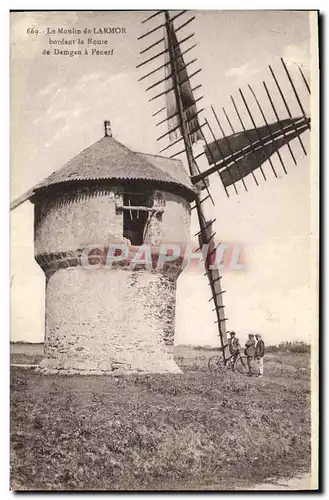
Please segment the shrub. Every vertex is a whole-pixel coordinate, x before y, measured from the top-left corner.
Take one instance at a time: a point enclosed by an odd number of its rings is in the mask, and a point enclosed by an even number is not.
[[[278,345],[267,346],[266,348],[266,352],[281,352],[302,353],[310,353],[311,351],[311,346],[305,342],[303,341],[294,341],[292,342],[286,341],[284,342],[283,342]]]

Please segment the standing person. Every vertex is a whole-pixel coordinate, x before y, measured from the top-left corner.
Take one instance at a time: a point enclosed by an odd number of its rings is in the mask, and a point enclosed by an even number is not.
[[[256,338],[257,342],[255,350],[255,358],[257,362],[259,372],[258,377],[262,377],[263,375],[263,362],[265,350],[265,345],[261,335],[260,334],[256,334]]]
[[[231,355],[232,359],[232,368],[233,372],[235,368],[235,363],[237,358],[240,353],[240,345],[239,340],[236,336],[236,333],[233,331],[230,332],[229,347],[229,351]]]
[[[245,355],[247,356],[248,370],[248,376],[252,376],[252,370],[253,360],[255,356],[255,348],[256,344],[254,336],[254,334],[248,334],[248,339],[245,344]]]

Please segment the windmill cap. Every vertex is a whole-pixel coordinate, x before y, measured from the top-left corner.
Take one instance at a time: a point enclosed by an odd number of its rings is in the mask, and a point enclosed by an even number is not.
[[[104,120],[105,136],[81,152],[59,169],[54,172],[43,181],[33,188],[35,194],[41,190],[47,189],[51,186],[77,182],[107,180],[113,182],[117,181],[127,183],[142,181],[149,181],[165,191],[176,193],[183,197],[188,201],[193,201],[196,196],[192,183],[180,160],[160,156],[134,152],[118,141],[112,135],[110,120]]]

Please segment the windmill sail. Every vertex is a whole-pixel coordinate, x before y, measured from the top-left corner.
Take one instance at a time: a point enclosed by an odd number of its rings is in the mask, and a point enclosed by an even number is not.
[[[195,45],[186,49],[181,49],[182,44],[195,35],[190,35],[178,41],[177,32],[191,22],[194,18],[188,20],[176,29],[173,24],[173,20],[183,13],[170,17],[169,11],[164,11],[165,22],[154,28],[145,34],[141,35],[140,40],[164,26],[165,30],[164,44],[165,50],[140,63],[138,68],[164,54],[165,62],[142,77],[140,80],[151,77],[164,67],[166,77],[149,86],[147,90],[152,89],[164,81],[166,90],[149,100],[153,100],[161,96],[165,96],[165,106],[157,110],[153,115],[154,116],[165,111],[167,116],[166,120],[161,119],[157,126],[167,122],[169,130],[166,134],[162,134],[157,140],[161,140],[169,137],[170,144],[163,148],[160,152],[167,150],[182,141],[184,145],[182,149],[174,153],[171,157],[185,153],[187,159],[190,175],[194,176],[201,173],[196,160],[198,156],[194,157],[192,146],[199,140],[206,140],[201,128],[206,124],[199,124],[198,116],[201,111],[197,110],[196,104],[202,97],[195,99],[194,92],[202,86],[191,87],[190,79],[202,70],[199,70],[189,75],[186,68],[196,60],[185,63],[183,56],[192,49]],[[214,301],[217,319],[219,336],[225,362],[229,357],[226,329],[226,321],[222,299],[221,280],[217,269],[213,269],[210,265],[212,254],[216,251],[214,241],[215,233],[212,229],[213,220],[208,222],[204,214],[203,204],[209,197],[213,203],[207,182],[203,179],[199,186],[208,192],[207,196],[196,195],[195,204],[191,209],[196,209],[200,230],[197,234],[199,239],[200,248],[205,244],[209,245],[211,250],[206,261],[206,270],[212,295],[210,300]],[[154,44],[144,49],[141,54],[151,50]]]
[[[225,316],[225,308],[223,300],[223,295],[225,292],[222,288],[221,280],[222,278],[218,270],[214,265],[216,248],[214,242],[214,235],[216,234],[213,230],[212,222],[207,222],[203,230],[199,237],[199,241],[200,247],[209,241],[209,250],[205,265],[207,275],[211,289],[212,296],[210,300],[213,300],[215,306],[213,310],[216,314],[217,320],[214,322],[218,324],[219,337],[220,335],[223,351],[224,359],[228,359],[229,355],[227,351],[227,342],[226,323],[227,319]]]
[[[205,150],[209,164],[217,163],[215,166],[204,172],[192,178],[192,182],[199,182],[204,176],[208,176],[215,172],[219,172],[223,185],[227,187],[240,180],[258,168],[282,147],[310,128],[310,119],[302,117],[300,118],[286,120],[280,123],[276,123],[256,129],[232,135],[224,139],[220,139],[209,144]],[[285,121],[285,127],[282,126]]]
[[[13,200],[10,205],[10,211],[14,210],[16,208],[24,203],[28,200],[29,200],[32,195],[34,191],[34,189],[31,189],[19,197]]]
[[[219,153],[219,146],[223,156],[226,158],[239,151],[241,151],[250,146],[250,142],[255,145],[260,144],[262,139],[266,140],[270,139],[272,135],[276,135],[292,128],[301,126],[308,121],[303,117],[298,117],[300,118],[287,119],[254,129],[249,129],[244,132],[235,133],[225,138],[222,138],[209,144],[205,149],[206,156],[209,164],[222,160],[222,157]]]
[[[227,136],[217,114],[212,105],[212,110],[218,126],[223,137],[217,138],[209,125],[214,140],[204,147],[204,153],[211,167],[204,172],[191,176],[194,184],[201,182],[203,178],[217,172],[227,193],[227,188],[232,185],[237,192],[236,183],[241,180],[246,190],[247,189],[244,178],[251,174],[256,184],[259,185],[254,172],[259,169],[264,179],[268,180],[261,165],[268,161],[275,177],[278,177],[271,158],[273,154],[277,155],[284,173],[288,173],[279,150],[286,145],[293,161],[297,164],[296,156],[291,147],[290,143],[296,138],[304,155],[308,155],[302,139],[302,134],[311,128],[311,119],[307,115],[296,86],[283,59],[280,59],[297,103],[302,115],[293,118],[290,106],[277,77],[273,69],[269,65],[270,73],[282,102],[288,115],[288,119],[280,117],[273,97],[267,84],[263,82],[267,102],[270,106],[277,121],[272,123],[266,116],[262,104],[249,84],[249,90],[260,114],[257,119],[253,116],[250,106],[243,92],[239,88],[239,93],[244,107],[241,111],[235,100],[231,95],[234,113],[242,128],[240,132],[235,131],[228,113],[222,108],[226,120],[233,134]],[[243,118],[243,111],[254,127],[252,129],[246,126]],[[300,71],[304,85],[310,94],[310,88],[304,74]],[[258,127],[255,122],[261,117],[264,125]]]
[[[165,72],[166,78],[165,82],[166,92],[166,108],[168,127],[170,131],[169,136],[170,142],[178,139],[181,135],[181,131],[179,125],[179,116],[177,104],[177,98],[175,94],[175,88],[174,75],[170,64],[171,52],[167,47],[171,44],[173,57],[176,61],[176,66],[175,73],[177,80],[177,84],[180,90],[181,99],[184,117],[189,135],[191,139],[192,144],[202,139],[197,113],[196,103],[194,98],[190,81],[185,64],[173,25],[173,22],[170,20],[165,31]]]
[[[208,176],[216,172],[220,177],[227,196],[229,195],[228,188],[232,185],[237,195],[238,191],[236,184],[241,181],[246,191],[248,190],[244,178],[250,174],[258,187],[259,183],[254,172],[259,170],[264,180],[268,180],[261,165],[268,161],[276,178],[278,177],[271,158],[276,153],[285,174],[287,170],[279,150],[286,145],[295,164],[297,160],[290,144],[296,138],[304,154],[307,154],[301,135],[310,127],[310,118],[306,116],[306,112],[294,82],[285,63],[281,60],[285,74],[299,108],[297,117],[293,116],[291,106],[273,69],[269,66],[272,82],[276,89],[276,97],[281,100],[278,108],[269,86],[263,81],[267,106],[263,106],[250,86],[249,89],[260,113],[255,119],[241,88],[239,91],[242,102],[242,111],[238,102],[231,95],[231,101],[235,118],[231,121],[230,114],[223,108],[224,115],[232,133],[226,136],[219,118],[212,108],[223,138],[217,138],[208,120],[204,119],[204,123],[199,124],[199,112],[196,104],[202,97],[195,99],[195,92],[201,85],[192,87],[190,80],[202,70],[189,74],[187,69],[196,59],[185,63],[184,58],[195,46],[181,47],[193,38],[194,33],[181,37],[177,37],[178,32],[192,21],[193,16],[178,27],[174,26],[174,20],[183,15],[186,11],[170,16],[169,11],[163,11],[164,16],[159,25],[140,36],[139,39],[143,39],[163,29],[165,33],[163,38],[152,43],[139,53],[142,54],[151,51],[160,44],[164,43],[164,49],[143,61],[136,67],[141,67],[162,57],[162,61],[157,67],[141,77],[140,81],[152,77],[164,69],[164,76],[145,89],[149,92],[164,83],[164,91],[156,93],[149,101],[153,101],[161,97],[166,101],[153,115],[166,114],[166,118],[160,119],[156,126],[168,125],[168,130],[160,135],[157,140],[169,139],[169,144],[160,150],[160,154],[180,144],[171,155],[172,158],[182,154],[186,155],[191,179],[197,192],[206,188],[207,196],[196,195],[195,205],[191,208],[196,210],[200,228],[198,233],[200,248],[205,244],[210,245],[212,255],[215,251],[214,242],[213,221],[206,220],[203,203],[210,198],[213,203],[209,188]],[[221,277],[218,271],[210,266],[209,253],[206,263],[206,273],[208,277],[216,312],[220,340],[225,360],[229,357],[227,350],[226,319],[222,300]],[[196,160],[204,154],[210,166],[206,171],[201,172]],[[200,139],[205,143],[203,152],[194,156],[193,145]],[[266,116],[263,109],[270,109],[273,113],[276,121]],[[310,94],[310,88],[302,72],[300,72],[306,89]],[[284,104],[286,116],[279,116],[278,110],[282,110]],[[237,132],[232,126],[238,122],[242,128]],[[148,20],[159,19],[154,13]],[[206,137],[207,130],[211,135],[210,143]],[[256,122],[262,118],[262,126],[257,126]]]
[[[306,126],[302,128],[278,139],[274,142],[270,141],[260,147],[254,151],[246,154],[240,159],[230,165],[219,173],[224,186],[228,186],[237,181],[240,180],[241,173],[245,177],[264,163],[279,149],[295,138],[309,127]]]

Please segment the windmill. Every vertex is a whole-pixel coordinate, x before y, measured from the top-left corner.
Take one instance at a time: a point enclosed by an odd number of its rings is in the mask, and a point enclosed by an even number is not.
[[[285,175],[288,171],[282,151],[285,145],[295,165],[298,160],[290,144],[295,141],[304,156],[307,152],[301,135],[310,129],[310,121],[285,62],[281,60],[283,76],[292,89],[294,102],[299,108],[297,114],[286,97],[278,76],[271,67],[269,75],[285,111],[283,115],[267,82],[262,82],[267,108],[250,85],[247,94],[240,88],[238,98],[231,97],[230,108],[222,109],[221,115],[211,106],[214,127],[207,118],[199,122],[203,109],[198,110],[201,85],[192,86],[191,81],[202,70],[190,71],[197,58],[184,61],[193,54],[193,33],[183,34],[194,18],[189,16],[184,22],[185,10],[171,15],[167,10],[153,13],[142,23],[151,28],[138,38],[149,44],[141,50],[142,59],[137,68],[149,67],[139,80],[145,82],[152,102],[166,101],[152,115],[160,118],[156,127],[168,127],[157,138],[166,157],[135,152],[119,142],[112,135],[110,124],[106,119],[104,137],[83,151],[11,204],[11,210],[28,200],[34,204],[35,216],[34,240],[35,260],[44,272],[46,280],[46,300],[45,357],[40,366],[46,372],[77,373],[111,373],[120,368],[127,371],[180,371],[173,359],[174,319],[176,281],[181,269],[176,269],[171,277],[164,268],[154,273],[152,268],[136,274],[130,265],[141,242],[150,242],[158,258],[158,245],[165,241],[176,241],[184,235],[184,243],[188,240],[190,212],[195,210],[199,226],[196,235],[205,260],[205,274],[208,278],[221,347],[225,362],[229,357],[227,339],[227,318],[223,300],[222,277],[213,262],[217,257],[214,226],[215,219],[208,218],[206,212],[207,199],[214,203],[209,180],[216,172],[228,197],[233,189],[237,195],[240,184],[247,191],[247,176],[258,185],[257,172],[266,180],[265,165],[277,176],[272,155],[276,154]],[[107,274],[113,267],[107,265],[108,245],[118,239],[133,251],[122,260],[123,272]],[[85,274],[86,241],[96,251],[87,262],[92,268]],[[301,83],[309,94],[311,89],[300,67]],[[186,157],[189,173],[185,172],[181,161],[175,157]],[[162,203],[167,194],[175,196],[174,203]],[[97,224],[86,224],[87,217],[96,217]],[[95,241],[103,242],[104,248],[94,248]],[[136,338],[142,351],[136,356]],[[252,110],[250,98],[257,111],[257,117]],[[172,221],[178,218],[173,232]],[[226,135],[227,123],[231,132]],[[103,267],[99,272],[98,261]]]
[[[149,82],[146,91],[152,93],[150,101],[165,99],[165,105],[156,110],[152,115],[161,117],[156,126],[167,125],[169,130],[158,137],[158,141],[170,140],[159,153],[172,151],[170,158],[185,154],[191,180],[198,193],[191,210],[196,210],[200,230],[196,233],[199,241],[199,250],[205,245],[209,245],[205,266],[211,292],[210,299],[213,303],[224,362],[229,358],[225,309],[223,298],[222,277],[217,269],[210,265],[217,250],[213,225],[216,219],[207,220],[204,203],[209,200],[214,204],[210,189],[209,175],[217,173],[228,197],[230,186],[238,194],[237,184],[241,183],[247,192],[245,178],[250,175],[258,187],[259,183],[254,172],[260,171],[263,179],[267,180],[263,165],[268,161],[274,176],[278,177],[272,160],[273,154],[277,155],[283,172],[287,174],[287,168],[280,150],[286,145],[294,164],[298,163],[291,146],[292,141],[298,141],[303,155],[307,154],[302,137],[303,133],[310,129],[310,118],[306,112],[293,79],[284,60],[280,59],[284,75],[291,88],[300,112],[298,116],[294,116],[279,80],[273,68],[269,66],[270,77],[284,106],[287,116],[283,117],[279,113],[268,84],[263,82],[264,95],[272,112],[272,118],[267,117],[262,102],[249,84],[248,91],[249,99],[253,100],[263,124],[258,127],[245,93],[239,88],[240,103],[231,95],[231,110],[239,122],[240,130],[235,131],[227,109],[222,108],[223,117],[232,132],[229,136],[225,134],[222,119],[211,105],[212,115],[222,137],[218,138],[216,132],[205,117],[202,124],[199,120],[202,110],[197,110],[197,104],[203,96],[195,97],[202,85],[192,87],[191,80],[200,73],[201,69],[190,72],[190,66],[198,61],[191,56],[196,45],[193,41],[194,33],[184,34],[185,30],[195,18],[184,11],[172,15],[167,11],[158,11],[144,19],[142,24],[149,27],[138,39],[141,43],[149,42],[140,52],[142,59],[137,68],[155,67],[143,74],[139,80]],[[198,164],[200,156],[205,156],[210,166],[203,172]],[[298,67],[301,80],[309,95],[311,89],[302,70]],[[195,154],[193,147],[200,140],[204,142],[203,152]],[[240,108],[241,104],[252,126],[246,125]],[[164,85],[164,90],[160,92],[160,85]],[[164,36],[158,36],[162,31]]]

